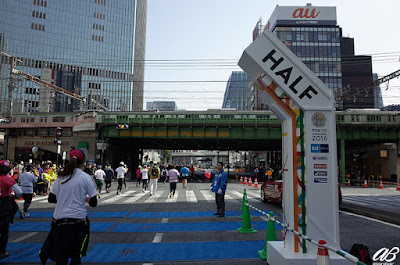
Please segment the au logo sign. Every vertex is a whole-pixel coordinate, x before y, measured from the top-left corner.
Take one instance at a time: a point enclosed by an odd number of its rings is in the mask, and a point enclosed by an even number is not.
[[[317,18],[320,13],[321,12],[315,13],[316,11],[315,7],[310,13],[310,9],[309,8],[303,9],[305,8],[298,8],[300,9],[296,9],[293,13],[293,17],[296,18]]]

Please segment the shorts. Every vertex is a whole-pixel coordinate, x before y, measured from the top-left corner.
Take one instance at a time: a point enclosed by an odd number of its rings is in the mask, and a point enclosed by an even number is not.
[[[33,194],[23,193],[22,194],[22,198],[24,199],[25,203],[30,203],[32,202],[32,198]]]
[[[98,189],[102,188],[103,184],[102,180],[100,180],[96,179],[96,184]]]

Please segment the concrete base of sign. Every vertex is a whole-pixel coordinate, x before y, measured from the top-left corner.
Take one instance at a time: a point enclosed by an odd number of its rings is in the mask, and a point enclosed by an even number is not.
[[[267,261],[269,265],[309,265],[316,264],[317,258],[316,254],[306,253],[308,254],[290,252],[284,248],[284,241],[273,241],[268,243],[267,248]],[[336,254],[332,252],[329,252],[330,262],[331,265],[354,265],[353,263]]]

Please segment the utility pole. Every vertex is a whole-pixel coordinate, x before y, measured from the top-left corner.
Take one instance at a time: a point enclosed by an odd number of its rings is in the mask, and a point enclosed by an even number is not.
[[[11,119],[13,112],[13,103],[15,84],[15,75],[18,71],[16,68],[17,62],[23,62],[14,56],[12,56],[3,52],[0,53],[2,54],[10,58],[11,58],[10,77],[8,88],[8,95],[9,107],[7,115],[8,120],[11,121]]]

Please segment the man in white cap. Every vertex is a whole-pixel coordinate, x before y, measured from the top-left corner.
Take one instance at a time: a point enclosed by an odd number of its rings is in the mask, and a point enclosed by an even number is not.
[[[118,186],[117,191],[117,195],[120,195],[118,194],[122,193],[122,189],[123,181],[125,177],[125,175],[127,171],[124,166],[124,164],[121,160],[120,165],[116,170],[115,170],[117,174]]]

